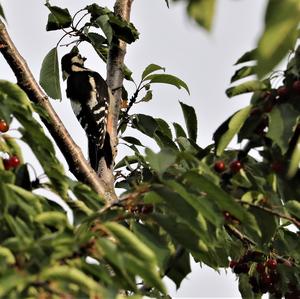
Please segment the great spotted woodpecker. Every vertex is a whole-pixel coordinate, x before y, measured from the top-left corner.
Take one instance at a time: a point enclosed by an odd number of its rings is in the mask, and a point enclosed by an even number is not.
[[[71,51],[71,52],[63,56],[61,62],[62,70],[64,79],[67,79],[67,83],[66,96],[70,99],[72,108],[79,122],[85,131],[88,139],[88,148],[90,164],[95,171],[97,171],[100,159],[104,156],[108,169],[111,165],[112,161],[112,154],[109,135],[107,131],[107,120],[109,103],[111,95],[111,92],[106,82],[101,76],[100,74],[85,67],[84,66],[85,58],[80,55],[78,51]]]

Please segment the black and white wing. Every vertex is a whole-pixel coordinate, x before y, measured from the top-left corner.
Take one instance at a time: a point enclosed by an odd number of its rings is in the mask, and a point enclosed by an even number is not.
[[[109,102],[109,90],[107,85],[103,78],[98,73],[85,69],[87,70],[73,73],[68,77],[67,86],[67,96],[71,101],[72,108],[77,118],[87,135],[89,143],[89,155],[91,164],[93,168],[97,167],[99,161],[106,151],[109,150],[111,156],[111,149],[104,148],[106,142],[107,148],[109,141],[109,137],[106,131]],[[107,158],[106,157],[106,163],[111,163]],[[108,138],[108,142],[104,140]]]

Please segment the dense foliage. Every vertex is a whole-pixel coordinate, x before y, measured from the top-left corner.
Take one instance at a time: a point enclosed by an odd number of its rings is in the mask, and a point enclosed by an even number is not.
[[[115,165],[116,187],[124,190],[118,200],[107,203],[83,183],[68,178],[56,156],[54,148],[34,114],[47,118],[45,114],[17,85],[4,80],[0,80],[0,224],[0,298],[139,298],[144,295],[156,298],[168,297],[161,278],[169,276],[179,288],[182,281],[190,272],[190,254],[196,262],[205,264],[214,269],[230,267],[239,279],[239,290],[244,298],[260,298],[263,293],[269,293],[272,298],[300,298],[300,242],[299,238],[300,216],[300,47],[291,54],[286,71],[265,76],[287,53],[289,49],[296,47],[296,34],[300,18],[300,9],[297,1],[269,1],[266,16],[266,27],[257,49],[244,54],[236,64],[241,66],[232,77],[231,82],[244,81],[226,90],[229,97],[248,92],[253,93],[248,106],[236,112],[217,129],[214,135],[214,143],[204,148],[197,145],[197,118],[193,107],[180,102],[185,121],[185,127],[177,123],[170,125],[162,119],[143,114],[130,114],[131,105],[152,99],[152,87],[153,83],[169,84],[189,91],[188,86],[178,78],[165,72],[162,67],[152,64],[145,68],[134,94],[128,98],[124,87],[124,99],[119,124],[120,139],[132,150],[132,155],[124,157]],[[78,47],[83,43],[90,43],[103,61],[107,60],[108,49],[118,38],[130,44],[138,38],[138,32],[134,25],[123,20],[108,9],[95,4],[86,7],[72,17],[68,9],[52,6],[48,1],[46,5],[50,12],[46,30],[64,30],[67,36],[72,36]],[[40,84],[51,98],[61,98],[57,46],[47,54],[41,69]],[[214,1],[198,1],[202,10],[208,2],[206,13],[197,14],[196,1],[189,1],[188,8],[191,16],[206,17],[208,22],[196,21],[207,29],[210,25]],[[29,161],[22,158],[22,143],[27,143],[45,171],[43,177],[36,176]],[[144,146],[137,138],[128,135],[128,128],[134,129],[154,140],[161,149],[156,153]],[[17,141],[10,129],[11,121],[19,124]],[[237,135],[238,149],[231,149],[228,145]],[[130,70],[124,66],[126,78],[132,81]],[[274,85],[274,76],[281,79],[282,85]],[[247,76],[257,75],[254,80],[246,81]],[[66,214],[66,206],[72,211],[71,216]],[[5,16],[0,5],[0,16]]]

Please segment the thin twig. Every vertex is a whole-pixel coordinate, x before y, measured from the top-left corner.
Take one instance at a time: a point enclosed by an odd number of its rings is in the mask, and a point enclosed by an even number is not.
[[[81,12],[85,10],[85,8],[83,9],[81,9],[75,13],[72,19],[72,27],[75,28],[77,27],[75,26],[74,25],[74,21],[77,15]]]
[[[143,185],[145,186],[140,186],[133,192],[126,194],[115,200],[107,203],[103,208],[98,211],[99,216],[100,215],[104,213],[114,207],[119,206],[119,207],[123,205],[124,202],[133,201],[140,197],[143,194],[149,191],[149,186],[147,185]]]
[[[118,126],[118,132],[119,132],[122,126],[123,125],[129,122],[129,117],[128,113],[130,109],[136,101],[138,94],[140,90],[137,88],[135,92],[131,98],[130,98],[128,107],[127,108],[125,112],[125,114],[122,118]]]
[[[262,210],[266,212],[274,215],[287,220],[289,221],[295,225],[299,228],[300,228],[300,222],[296,219],[295,218],[288,215],[283,214],[270,208],[263,206],[247,202],[245,202],[240,200],[236,200],[237,202],[241,204],[250,206],[254,208],[256,208]]]
[[[234,236],[238,239],[245,245],[248,247],[250,245],[256,245],[256,243],[248,237],[246,236],[235,227],[231,225],[228,224],[224,225],[224,226],[228,233]]]
[[[77,30],[77,27],[79,24],[84,18],[85,17],[90,13],[88,12],[84,14],[79,20],[74,27],[75,30]]]

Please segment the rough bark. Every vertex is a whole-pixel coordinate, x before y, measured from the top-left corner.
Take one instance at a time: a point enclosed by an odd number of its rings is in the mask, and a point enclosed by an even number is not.
[[[113,154],[114,159],[117,154],[118,136],[117,132],[121,98],[122,96],[122,88],[124,77],[123,69],[124,67],[124,59],[126,52],[126,43],[120,40],[112,44],[109,51],[107,65],[107,81],[108,85],[112,91],[113,95],[110,103],[108,119],[107,130],[110,135]],[[116,0],[114,7],[114,12],[126,21],[130,21],[130,16],[133,0]],[[114,185],[113,166],[108,170],[104,162],[105,161],[100,161],[99,171],[99,175],[110,188],[110,190],[114,190]]]
[[[48,98],[34,78],[26,62],[16,48],[7,31],[4,23],[0,19],[0,51],[13,71],[17,79],[18,84],[25,92],[31,101],[41,106],[45,110],[48,115],[48,119],[41,118],[57,145],[63,154],[69,166],[70,170],[78,180],[86,183],[101,196],[105,196],[107,191],[107,187],[97,176],[84,157],[79,147],[74,142],[50,103]]]

